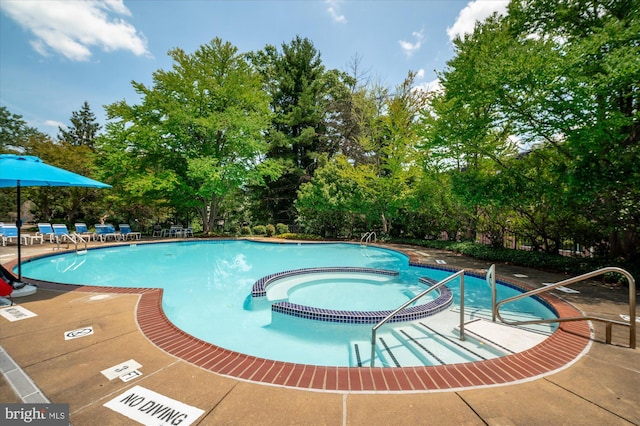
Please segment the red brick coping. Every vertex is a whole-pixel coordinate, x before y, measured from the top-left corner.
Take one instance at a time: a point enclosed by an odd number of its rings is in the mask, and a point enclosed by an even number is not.
[[[317,366],[269,360],[228,350],[194,337],[176,327],[165,315],[162,308],[163,289],[98,287],[61,284],[39,281],[35,281],[41,288],[54,290],[110,293],[141,294],[136,311],[136,319],[143,334],[160,349],[180,359],[215,373],[248,381],[308,390],[343,392],[389,392],[457,390],[470,387],[502,385],[534,378],[555,372],[576,360],[585,350],[590,341],[590,329],[587,321],[561,323],[557,330],[540,344],[522,352],[489,360],[447,365],[387,368]],[[577,309],[550,293],[546,293],[542,298],[555,310],[560,318],[583,315]],[[530,289],[523,284],[501,278],[499,280],[526,289]]]

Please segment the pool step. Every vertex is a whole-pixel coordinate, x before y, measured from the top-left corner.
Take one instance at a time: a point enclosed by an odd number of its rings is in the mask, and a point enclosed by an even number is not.
[[[426,365],[438,365],[480,361],[519,352],[530,348],[541,342],[554,332],[555,326],[551,324],[536,324],[516,327],[497,322],[491,322],[491,309],[468,307],[465,311],[465,340],[461,341],[459,335],[459,308],[455,307],[437,314],[437,318],[426,318],[409,323],[386,326],[378,331],[375,350],[375,366],[380,367],[400,367]],[[349,350],[351,365],[366,367],[371,363],[371,341],[351,341]],[[536,319],[533,314],[503,311],[502,316],[505,320],[518,321]]]
[[[532,324],[516,326],[520,329],[529,331],[535,333],[539,333],[545,336],[551,336],[557,327],[557,324],[550,323],[552,324]],[[503,319],[507,321],[522,321],[535,320],[541,318],[531,313],[502,310],[500,312]],[[472,321],[477,319],[492,320],[492,314],[491,309],[471,307],[465,308],[465,313],[469,320],[467,321]],[[459,314],[459,307],[451,307],[450,311]]]
[[[465,324],[465,337],[474,339],[484,344],[505,352],[512,353],[520,352],[530,348],[540,343],[549,336],[537,331],[533,331],[519,327],[511,326],[502,323],[489,321],[484,319],[476,319]],[[456,331],[459,332],[459,327],[456,327]]]
[[[393,328],[387,332],[378,334],[375,351],[375,365],[379,367],[401,367],[427,365],[437,365],[470,362],[493,358],[508,353],[474,339],[468,339],[462,343],[453,331],[444,334],[421,322],[417,324],[410,324]],[[355,341],[350,343],[350,361],[352,366],[369,367],[371,360],[371,343],[367,341]]]

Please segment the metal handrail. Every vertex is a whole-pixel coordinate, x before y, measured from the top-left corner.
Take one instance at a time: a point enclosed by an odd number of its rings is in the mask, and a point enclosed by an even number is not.
[[[495,263],[488,268],[486,275],[486,280],[491,290],[492,302],[491,304],[492,308],[492,321],[495,322],[496,318],[496,305],[497,295],[496,284],[495,267]]]
[[[371,232],[366,232],[361,238],[360,243],[362,243],[367,244],[372,241],[371,240],[372,236],[374,238],[374,242],[377,241],[377,236],[375,232],[373,231],[369,231]]]
[[[78,242],[84,243],[84,251],[88,250],[87,249],[87,243],[81,235],[76,233],[72,234],[61,234],[56,236],[56,249],[60,251],[60,239],[63,238],[67,241],[67,250],[69,247],[69,241],[71,241],[74,245],[76,253],[78,253]]]
[[[614,324],[630,327],[629,345],[631,349],[636,349],[636,291],[635,280],[631,274],[622,268],[614,267],[607,267],[568,279],[512,297],[503,300],[494,304],[494,310],[498,319],[502,322],[509,325],[521,325],[541,323],[547,323],[564,322],[585,320],[598,321],[606,323],[606,343],[611,344],[611,331],[613,323]],[[587,316],[535,320],[519,321],[505,321],[500,315],[499,310],[502,305],[527,297],[532,296],[564,286],[589,279],[610,272],[619,273],[627,278],[629,282],[629,323],[599,317]]]
[[[376,333],[378,329],[398,313],[416,301],[432,291],[443,286],[443,285],[459,276],[460,278],[460,326],[459,324],[460,332],[460,340],[465,341],[464,330],[464,270],[460,270],[454,274],[442,280],[420,293],[410,300],[406,302],[388,315],[378,323],[372,327],[371,348],[371,360],[370,365],[374,368],[375,356],[375,349]]]

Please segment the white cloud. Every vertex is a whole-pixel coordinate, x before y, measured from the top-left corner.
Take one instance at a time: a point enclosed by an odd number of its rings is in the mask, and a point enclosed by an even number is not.
[[[421,69],[417,71],[415,77],[419,79],[420,79],[424,78],[425,74],[425,71],[422,67]]]
[[[503,15],[506,11],[510,0],[475,0],[468,3],[466,7],[461,10],[457,17],[455,22],[452,26],[447,28],[447,33],[451,41],[458,37],[464,37],[464,35],[473,33],[476,22],[483,21],[495,12]]]
[[[411,57],[415,52],[421,48],[422,42],[424,39],[424,31],[422,30],[418,32],[413,32],[412,35],[416,41],[413,43],[404,40],[400,40],[399,43],[403,51],[407,57]]]
[[[441,84],[439,79],[435,79],[435,80],[428,82],[419,84],[414,86],[412,90],[418,90],[430,93],[431,92],[437,92],[443,90],[443,88]]]
[[[75,1],[53,0],[44,1],[32,0],[1,0],[0,7],[7,15],[33,34],[36,38],[31,41],[32,48],[44,56],[49,56],[54,51],[73,61],[88,61],[92,55],[92,48],[99,47],[108,52],[119,50],[128,50],[137,56],[149,55],[146,39],[136,29],[133,25],[118,17],[112,17],[113,14],[131,16],[130,12],[121,0],[79,0]]]
[[[52,120],[45,120],[44,125],[49,127],[53,127],[57,129],[60,127],[64,129],[68,127],[63,123],[58,121]]]
[[[328,8],[327,10],[331,16],[334,21],[338,23],[347,23],[347,21],[346,17],[342,14],[341,15],[339,5],[340,1],[338,0],[326,0],[324,1],[328,4]]]

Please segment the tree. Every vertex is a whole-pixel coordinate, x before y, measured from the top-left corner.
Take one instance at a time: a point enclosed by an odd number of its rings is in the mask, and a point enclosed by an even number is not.
[[[640,204],[638,163],[640,153],[638,141],[640,92],[640,65],[637,60],[640,43],[639,1],[593,1],[572,0],[559,3],[545,0],[511,1],[507,17],[494,16],[477,25],[474,34],[455,40],[456,54],[441,76],[444,93],[434,98],[427,121],[427,146],[433,153],[459,161],[459,182],[453,189],[479,203],[476,217],[489,210],[494,218],[516,219],[521,227],[528,230],[533,240],[546,241],[547,249],[557,250],[562,232],[593,236],[599,232],[602,239],[609,241],[610,254],[631,258],[640,254],[638,232]],[[508,139],[516,139],[527,156],[516,156],[509,147]],[[505,191],[493,188],[511,189],[510,201]],[[580,227],[571,227],[573,217]]]
[[[277,179],[278,169],[263,159],[267,148],[263,136],[270,122],[269,97],[262,90],[262,79],[232,44],[216,38],[191,54],[177,48],[168,53],[174,62],[172,71],[157,70],[153,75],[153,84],[150,88],[136,82],[132,83],[142,99],[141,104],[131,106],[122,101],[107,106],[107,113],[110,120],[101,148],[106,154],[102,166],[108,173],[111,181],[132,200],[140,202],[147,199],[162,200],[181,213],[182,220],[188,220],[189,212],[197,212],[206,233],[210,232],[226,198],[233,196],[244,186],[261,183],[265,176]]]
[[[300,191],[297,206],[305,209],[301,218],[304,224],[313,223],[311,211],[315,210],[321,219],[330,218],[327,209],[334,215],[330,221],[334,236],[341,232],[335,229],[338,218],[360,218],[360,225],[366,229],[380,229],[385,233],[391,233],[394,222],[401,217],[401,212],[406,208],[407,196],[411,184],[416,178],[417,169],[416,154],[418,116],[423,100],[422,92],[412,90],[413,76],[411,72],[407,79],[397,89],[397,93],[387,97],[378,97],[379,92],[362,92],[358,98],[353,98],[354,116],[359,129],[357,140],[363,152],[360,163],[346,157],[337,162],[327,164],[328,170],[322,169],[321,178],[313,180]],[[343,193],[353,193],[354,202],[340,201]],[[347,220],[346,224],[355,224],[355,220]]]
[[[0,106],[0,151],[5,152],[13,151],[15,152],[19,152],[22,145],[31,137],[41,132],[36,129],[28,126],[22,118],[22,116],[11,113],[6,107]]]
[[[339,103],[348,93],[344,82],[347,76],[335,70],[326,70],[322,63],[320,54],[309,40],[298,36],[288,44],[282,43],[282,51],[278,51],[274,46],[268,45],[262,50],[251,55],[252,62],[257,66],[264,78],[266,91],[271,97],[271,108],[274,114],[272,124],[267,134],[268,146],[267,158],[276,162],[282,167],[283,173],[276,179],[267,179],[265,187],[257,188],[255,196],[258,205],[256,215],[264,220],[270,220],[292,224],[296,216],[294,205],[296,192],[302,183],[310,181],[318,165],[318,158],[322,155],[332,156],[338,151],[339,137],[335,130],[340,119],[337,111]]]
[[[344,156],[337,156],[328,161],[322,160],[324,164],[317,170],[310,182],[302,184],[298,192],[295,206],[300,215],[299,220],[306,232],[337,238],[342,235],[350,235],[358,221],[359,206],[364,202],[364,197],[355,181],[350,178],[349,171],[352,167]]]
[[[76,111],[72,112],[71,122],[71,126],[66,129],[59,127],[58,139],[74,146],[86,146],[93,150],[97,133],[101,127],[96,121],[95,115],[93,114],[87,101],[85,101],[82,106],[80,111]]]

